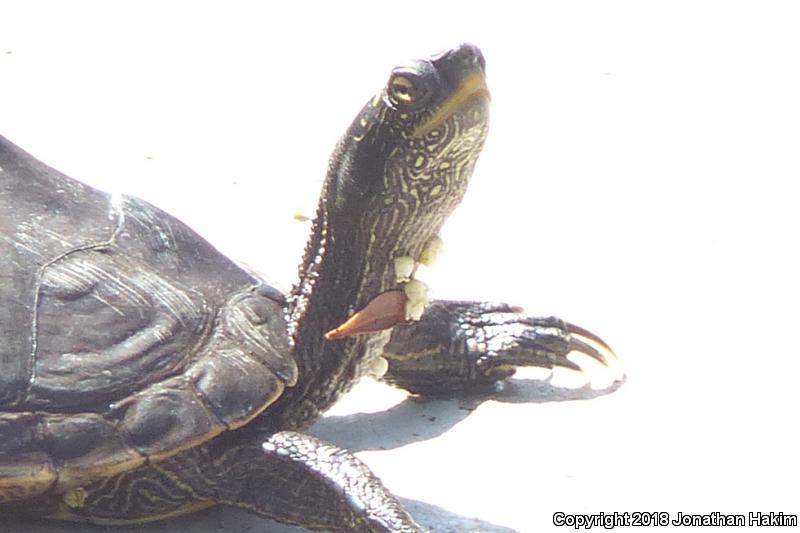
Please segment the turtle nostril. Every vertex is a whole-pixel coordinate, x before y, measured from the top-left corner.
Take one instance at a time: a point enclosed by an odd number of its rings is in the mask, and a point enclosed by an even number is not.
[[[483,55],[480,51],[476,49],[478,53],[477,58],[477,62],[480,66],[483,71],[487,70],[486,69],[486,63]]]
[[[481,69],[485,70],[486,64],[482,53],[478,47],[470,43],[463,43],[456,48],[455,52],[464,63],[471,65],[480,65]]]
[[[469,70],[474,70],[478,65],[484,72],[486,68],[486,63],[483,55],[478,47],[470,43],[462,43],[451,49],[441,52],[428,59],[435,65],[450,64],[456,66],[456,68],[463,68]]]

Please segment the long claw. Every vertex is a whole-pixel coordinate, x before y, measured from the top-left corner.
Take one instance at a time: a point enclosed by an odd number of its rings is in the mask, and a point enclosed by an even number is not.
[[[568,388],[573,388],[580,382],[581,386],[588,383],[594,388],[603,389],[622,379],[624,375],[615,352],[606,342],[594,333],[556,317],[523,317],[519,322],[533,328],[534,332],[539,327],[556,329],[559,333],[549,344],[546,334],[535,337],[535,341],[531,345],[532,350],[537,345],[551,351],[552,357],[545,359],[546,363],[534,356],[522,357],[515,357],[511,364],[520,368],[535,366],[549,368],[554,371],[552,378]],[[563,373],[557,379],[555,371],[559,369],[570,370],[582,375],[589,381],[581,381],[574,376],[567,378]],[[507,362],[505,353],[503,363]]]
[[[567,368],[579,372],[583,372],[584,369],[578,364],[566,358],[560,358],[552,362],[554,367],[558,367]]]
[[[570,352],[589,357],[604,366],[605,371],[594,371],[591,383],[593,389],[604,389],[624,380],[624,372],[616,354],[606,342],[590,331],[570,323],[564,322],[565,328],[569,335],[568,345]],[[586,368],[581,370],[586,372]]]

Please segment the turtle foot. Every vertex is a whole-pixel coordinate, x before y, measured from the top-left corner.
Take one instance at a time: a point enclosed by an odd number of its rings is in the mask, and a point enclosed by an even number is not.
[[[554,317],[531,317],[518,307],[484,302],[434,301],[417,322],[395,327],[383,354],[389,362],[386,380],[413,392],[425,394],[441,394],[449,391],[470,389],[481,385],[492,384],[513,376],[536,379],[549,379],[553,385],[568,388],[590,387],[594,389],[607,389],[623,379],[623,372],[616,354],[602,338],[583,328]]]

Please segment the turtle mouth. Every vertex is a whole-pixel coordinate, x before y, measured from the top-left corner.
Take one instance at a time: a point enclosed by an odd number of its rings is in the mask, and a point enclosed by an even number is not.
[[[457,112],[472,103],[482,99],[487,102],[492,98],[487,86],[485,76],[481,69],[467,75],[460,83],[456,89],[440,106],[430,117],[415,128],[412,135],[414,137],[422,137],[441,125],[445,122]]]

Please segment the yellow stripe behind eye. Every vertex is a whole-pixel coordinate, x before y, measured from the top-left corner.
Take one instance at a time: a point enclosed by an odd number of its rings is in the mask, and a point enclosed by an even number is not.
[[[436,112],[424,122],[416,127],[413,133],[413,137],[421,137],[428,133],[440,125],[456,111],[464,105],[469,100],[477,96],[481,96],[490,97],[483,72],[474,72],[464,79],[448,99],[444,101]]]

